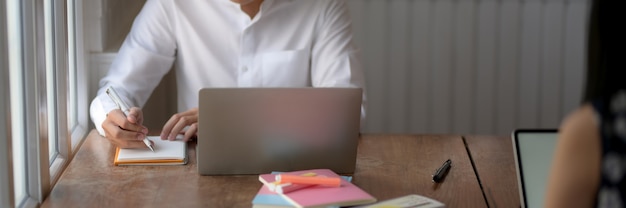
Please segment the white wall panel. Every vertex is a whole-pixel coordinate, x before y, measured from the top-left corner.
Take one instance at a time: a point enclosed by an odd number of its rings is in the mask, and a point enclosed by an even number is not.
[[[452,110],[451,106],[452,102],[452,66],[453,55],[452,57],[453,35],[452,33],[453,29],[454,5],[452,0],[439,0],[433,2],[433,15],[432,27],[431,52],[432,64],[430,67],[430,77],[432,88],[431,97],[425,100],[430,102],[431,109],[429,115],[431,118],[431,132],[436,133],[445,133],[450,132],[451,128],[452,114]]]
[[[462,134],[463,133],[473,132],[474,111],[476,102],[474,88],[476,84],[474,77],[476,70],[476,46],[475,41],[477,34],[475,25],[477,21],[475,18],[477,10],[477,0],[468,0],[466,1],[459,1],[455,4],[453,33],[454,37],[453,42],[453,58],[451,61],[454,67],[453,78],[452,85],[453,85],[451,97],[452,103],[452,120],[451,122],[452,128],[451,132]]]
[[[368,125],[363,129],[367,132],[489,134],[506,135],[516,128],[557,128],[563,116],[577,106],[581,99],[584,75],[586,30],[588,0],[386,0],[347,0],[352,13],[357,42],[366,55],[364,59],[370,100]],[[400,76],[407,75],[408,81]]]
[[[406,40],[408,40],[410,35],[409,32],[410,14],[409,5],[410,1],[406,0],[395,0],[390,2],[389,11],[390,18],[388,41],[390,43],[388,53],[384,55],[388,58],[388,67],[382,72],[387,71],[388,78],[387,87],[388,96],[387,100],[393,102],[387,102],[388,114],[389,120],[388,124],[389,132],[406,132],[408,124],[408,114],[404,111],[399,111],[395,109],[409,109],[409,102],[410,88],[408,87],[409,79],[409,56],[410,46],[406,44]]]
[[[428,98],[431,98],[431,81],[430,76],[431,56],[430,49],[432,44],[431,39],[431,26],[430,28],[431,15],[435,13],[430,9],[433,4],[430,0],[414,0],[409,7],[411,10],[411,20],[410,29],[411,33],[410,40],[405,43],[410,46],[410,51],[406,52],[410,55],[410,79],[408,87],[410,92],[409,97],[409,108],[404,111],[409,115],[408,132],[426,132],[430,130],[431,126],[430,118],[429,114],[431,105]],[[370,108],[369,111],[376,111],[376,109]],[[372,117],[367,120],[377,120]],[[365,67],[366,71],[371,69]],[[356,19],[352,21],[360,21]]]
[[[487,134],[494,131],[495,119],[495,109],[496,65],[499,56],[496,45],[498,39],[497,32],[497,22],[499,19],[498,1],[494,0],[482,0],[478,2],[477,11],[477,44],[477,67],[475,76],[476,80],[475,112],[479,120],[474,122],[474,132],[483,134]]]
[[[519,122],[517,127],[528,128],[538,127],[539,121],[538,117],[540,113],[539,108],[540,74],[540,47],[542,23],[542,0],[529,0],[523,2],[521,18],[522,19],[521,30],[521,38],[520,71],[518,71],[519,81],[517,86],[519,90],[518,99],[519,108],[518,118]]]
[[[518,101],[517,96],[517,73],[519,69],[520,35],[520,27],[521,1],[515,0],[504,0],[498,6],[499,16],[497,26],[498,39],[497,40],[497,68],[495,74],[496,76],[495,93],[495,133],[502,134],[506,134],[516,127],[516,121]]]
[[[393,101],[388,100],[388,88],[387,84],[389,69],[387,65],[388,61],[387,55],[390,44],[387,37],[390,34],[387,32],[389,23],[387,10],[388,2],[376,0],[370,0],[364,9],[367,16],[364,20],[366,28],[360,30],[364,35],[362,41],[369,42],[368,44],[359,44],[363,51],[363,64],[367,70],[365,72],[367,82],[368,100],[368,109],[377,109],[375,110],[368,110],[368,117],[379,118],[377,119],[367,119],[367,125],[365,129],[374,132],[385,132],[389,130],[389,125],[390,120],[388,116],[389,110],[388,104]]]
[[[553,125],[559,123],[561,119],[562,93],[562,66],[564,49],[563,44],[565,37],[563,30],[565,21],[563,19],[565,0],[551,0],[544,3],[542,32],[541,48],[540,85],[540,107],[539,125],[544,126]]]
[[[563,73],[563,79],[562,104],[562,110],[561,115],[565,115],[574,109],[580,104],[574,101],[580,100],[583,90],[586,68],[586,44],[581,44],[586,41],[587,36],[586,31],[586,24],[580,24],[587,21],[587,0],[570,0],[565,7],[564,42]]]

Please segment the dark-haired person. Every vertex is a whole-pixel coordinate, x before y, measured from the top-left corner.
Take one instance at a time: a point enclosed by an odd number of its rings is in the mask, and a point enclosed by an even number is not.
[[[615,22],[615,17],[620,11],[616,10],[622,8],[616,5],[618,1],[603,0],[593,1],[589,31],[587,81],[584,101],[581,107],[570,114],[563,122],[559,130],[559,137],[548,183],[545,207],[626,207],[626,70],[623,66],[617,44],[622,37],[616,32],[622,29]]]
[[[142,141],[148,130],[142,124],[143,116],[141,109],[160,80],[175,62],[178,98],[171,98],[177,101],[179,113],[175,114],[162,128],[161,138],[173,140],[179,132],[184,131],[184,141],[192,137],[197,133],[198,92],[201,88],[218,87],[347,87],[364,88],[364,81],[357,50],[353,43],[351,22],[345,3],[339,0],[317,0],[303,1],[281,0],[148,0],[134,22],[130,32],[125,40],[108,73],[100,82],[100,89],[90,108],[91,117],[98,131],[115,145],[122,148],[147,148]],[[123,101],[132,107],[127,119],[107,96],[104,90],[112,85]],[[362,106],[362,118],[365,113]]]

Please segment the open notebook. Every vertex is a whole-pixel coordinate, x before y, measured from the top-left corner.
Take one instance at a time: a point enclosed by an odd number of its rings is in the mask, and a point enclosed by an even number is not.
[[[114,163],[116,166],[131,165],[183,165],[187,163],[187,149],[186,142],[177,140],[173,141],[162,140],[157,136],[151,136],[147,137],[154,142],[154,153],[148,149],[123,149],[117,148]]]

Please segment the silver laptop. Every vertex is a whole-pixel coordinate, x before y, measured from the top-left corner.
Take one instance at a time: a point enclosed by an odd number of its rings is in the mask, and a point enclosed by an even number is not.
[[[276,171],[288,171],[319,168],[327,168],[339,173],[354,173],[360,125],[362,89],[358,88],[206,88],[199,91],[199,110],[197,154],[198,172],[203,175],[261,174]]]
[[[526,129],[524,130],[514,130],[512,137],[512,141],[515,158],[521,207],[543,207],[549,173],[558,135],[557,130],[536,130]]]

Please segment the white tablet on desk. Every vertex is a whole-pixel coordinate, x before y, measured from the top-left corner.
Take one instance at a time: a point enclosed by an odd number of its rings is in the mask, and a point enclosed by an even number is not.
[[[521,207],[543,207],[549,173],[558,135],[558,131],[554,129],[525,129],[523,130],[514,130],[512,137],[512,141],[515,159]]]

